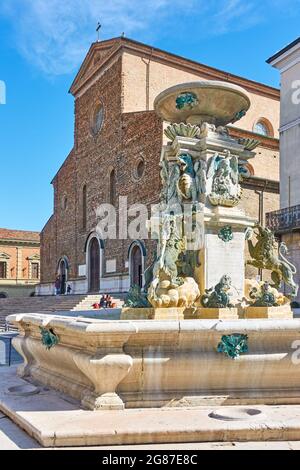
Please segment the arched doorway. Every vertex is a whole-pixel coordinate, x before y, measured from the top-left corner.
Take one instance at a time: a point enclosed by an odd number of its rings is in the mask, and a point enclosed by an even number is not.
[[[59,265],[58,272],[60,283],[60,295],[64,295],[66,292],[66,286],[68,278],[68,266],[67,262],[65,258],[64,258],[60,260]]]
[[[88,262],[89,268],[89,292],[99,292],[100,288],[100,247],[98,239],[95,237],[90,241],[89,248],[89,264]]]
[[[139,286],[141,289],[143,286],[143,259],[142,252],[140,246],[136,244],[131,248],[130,253],[130,283],[131,287],[135,285]]]

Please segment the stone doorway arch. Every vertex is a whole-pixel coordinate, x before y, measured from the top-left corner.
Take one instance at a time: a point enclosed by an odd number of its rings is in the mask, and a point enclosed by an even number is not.
[[[103,241],[99,236],[98,232],[91,232],[88,237],[86,241],[84,250],[86,254],[86,268],[87,290],[89,292],[99,292],[102,273],[102,254],[104,249],[104,245]]]
[[[136,241],[131,244],[129,251],[129,267],[130,287],[137,285],[142,289],[144,286],[144,273],[145,259],[146,251],[144,246],[142,242]]]
[[[99,292],[100,288],[100,248],[99,244],[98,239],[94,237],[91,241],[89,247],[89,292]]]
[[[58,274],[60,282],[60,295],[64,295],[66,292],[66,287],[68,279],[68,275],[69,265],[68,261],[66,257],[64,257],[60,259],[58,266]]]

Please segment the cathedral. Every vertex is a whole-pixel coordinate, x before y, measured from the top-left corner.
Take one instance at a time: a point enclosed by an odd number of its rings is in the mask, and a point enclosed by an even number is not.
[[[149,208],[158,202],[161,189],[160,168],[161,147],[166,141],[164,130],[167,124],[157,117],[153,109],[153,103],[157,95],[167,88],[180,83],[204,80],[220,80],[243,86],[250,95],[252,105],[247,115],[227,128],[232,137],[259,140],[255,158],[251,162],[247,176],[243,181],[242,206],[248,215],[264,224],[265,214],[279,208],[279,142],[278,138],[280,93],[278,89],[220,70],[126,38],[122,37],[93,43],[70,88],[75,101],[74,146],[52,181],[54,192],[54,211],[41,233],[41,282],[35,292],[40,295],[53,295],[58,279],[61,294],[66,293],[68,286],[72,293],[105,292],[118,293],[127,292],[132,285],[143,287],[145,280],[144,271],[154,260],[157,241],[140,237],[120,236],[120,200],[126,200],[127,207],[137,204],[144,204]],[[111,204],[116,208],[117,232],[115,239],[104,239],[97,227],[98,223],[97,210],[102,204]]]

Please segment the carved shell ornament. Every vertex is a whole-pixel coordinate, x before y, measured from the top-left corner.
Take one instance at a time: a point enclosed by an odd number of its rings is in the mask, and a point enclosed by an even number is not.
[[[239,144],[243,145],[245,150],[253,151],[260,143],[260,141],[256,139],[246,138],[240,138],[238,142],[239,142]]]
[[[176,124],[178,123],[176,123],[169,125],[165,130],[165,135],[173,142],[177,136],[184,137],[192,138],[196,138],[200,136],[200,129],[198,126],[189,124],[182,123]]]

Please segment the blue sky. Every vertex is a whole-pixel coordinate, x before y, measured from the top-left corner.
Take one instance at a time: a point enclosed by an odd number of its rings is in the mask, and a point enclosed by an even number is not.
[[[0,200],[0,227],[40,231],[52,212],[53,196],[50,181],[73,146],[73,98],[68,93],[69,86],[92,41],[96,39],[95,30],[98,20],[102,23],[101,38],[106,39],[124,32],[126,36],[224,70],[275,86],[279,86],[279,73],[264,62],[267,58],[300,35],[300,0],[179,0],[63,0],[0,0],[0,80],[5,81],[7,89],[7,105],[0,105],[0,141],[1,171]]]

